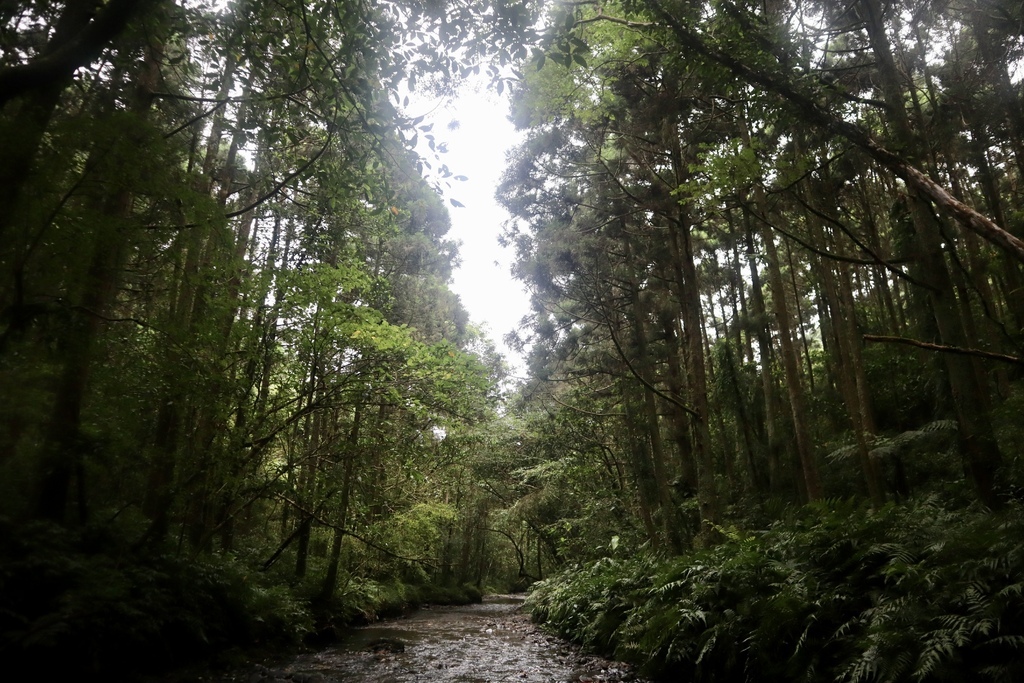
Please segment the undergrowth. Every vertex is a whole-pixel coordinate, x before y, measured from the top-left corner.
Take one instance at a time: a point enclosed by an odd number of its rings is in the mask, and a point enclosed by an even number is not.
[[[136,680],[140,674],[168,670],[195,663],[234,666],[249,657],[296,649],[306,642],[324,642],[347,625],[372,621],[426,603],[479,601],[480,593],[471,588],[412,585],[395,580],[348,579],[343,590],[327,604],[315,602],[316,586],[283,582],[280,576],[261,572],[253,564],[228,554],[184,558],[173,552],[139,551],[107,529],[69,530],[49,523],[15,524],[0,518],[0,656],[9,668],[29,670],[43,676],[94,673],[111,680]]]
[[[861,682],[1024,681],[1024,512],[1017,506],[997,514],[975,511],[948,511],[930,499],[907,506],[870,511],[850,503],[823,503],[806,507],[798,515],[759,534],[735,535],[719,546],[668,559],[651,556],[607,557],[587,566],[578,566],[536,585],[527,602],[534,618],[562,635],[595,650],[641,665],[648,675],[695,681],[820,681]]]

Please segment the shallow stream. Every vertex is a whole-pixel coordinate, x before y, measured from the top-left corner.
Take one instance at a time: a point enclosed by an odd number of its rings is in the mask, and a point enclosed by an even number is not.
[[[543,633],[521,612],[522,599],[514,596],[491,596],[481,604],[463,606],[423,608],[404,618],[384,621],[354,630],[336,647],[298,656],[287,664],[273,668],[259,667],[240,679],[249,683],[290,680],[300,683],[352,682],[357,683],[495,683],[509,681],[532,683],[637,681],[627,666],[583,654],[560,639]]]

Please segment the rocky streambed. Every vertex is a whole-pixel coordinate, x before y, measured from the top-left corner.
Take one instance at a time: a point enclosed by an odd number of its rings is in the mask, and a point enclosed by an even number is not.
[[[538,629],[521,610],[522,600],[515,596],[491,596],[481,604],[463,606],[423,608],[404,618],[388,620],[352,630],[337,646],[317,652],[302,654],[284,664],[273,667],[260,666],[225,677],[207,679],[255,683],[291,680],[298,683],[354,682],[359,683],[494,683],[510,681],[529,683],[598,683],[639,680],[628,666],[581,653],[577,648]]]

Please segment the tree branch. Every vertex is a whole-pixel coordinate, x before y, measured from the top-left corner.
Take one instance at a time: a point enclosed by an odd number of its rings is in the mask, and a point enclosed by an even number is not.
[[[122,32],[133,15],[152,0],[109,0],[94,16],[92,20],[76,35],[57,45],[49,44],[43,55],[23,64],[0,69],[0,108],[10,100],[33,90],[42,89],[71,76],[76,69],[88,65],[100,56],[104,48]],[[69,7],[66,12],[74,9]]]
[[[333,139],[333,134],[329,134],[324,146],[315,154],[311,157],[302,165],[286,176],[274,186],[271,190],[243,208],[225,214],[225,218],[233,218],[244,214],[259,206],[273,197],[292,180],[304,172],[318,160],[328,149]]]
[[[952,196],[950,192],[898,154],[885,148],[861,127],[838,116],[827,110],[808,95],[801,92],[781,75],[753,68],[734,56],[709,45],[697,32],[685,26],[666,8],[661,0],[646,0],[647,5],[672,31],[681,46],[722,66],[750,84],[760,86],[780,96],[792,105],[803,120],[849,141],[956,220],[962,226],[1009,253],[1013,257],[1024,264],[1024,242],[999,226],[992,220]]]
[[[344,535],[352,537],[366,545],[399,560],[418,563],[436,570],[437,566],[428,559],[404,556],[380,545],[354,532],[350,529],[336,524],[326,519],[317,511],[309,511],[296,502],[281,494],[277,494],[279,499],[306,515],[312,520],[323,526],[339,532]],[[289,543],[291,539],[287,539]]]
[[[1017,357],[978,349],[948,346],[900,337],[864,334],[863,339],[867,341],[904,344],[932,351],[972,356],[1019,365],[1024,365],[1024,359]]]
[[[632,364],[622,348],[609,324],[608,326],[612,341],[621,358],[626,365],[632,375],[645,387],[650,391],[667,401],[677,406],[699,421],[703,421],[703,417],[692,408],[677,398],[660,390],[637,371]]]
[[[586,410],[563,402],[553,395],[549,397],[558,404],[567,409],[575,411],[579,413],[596,417],[621,417],[626,416],[624,412],[599,413]]]

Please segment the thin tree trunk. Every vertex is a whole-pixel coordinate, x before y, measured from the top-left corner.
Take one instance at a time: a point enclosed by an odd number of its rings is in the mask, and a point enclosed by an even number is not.
[[[362,415],[362,406],[357,404],[354,413],[352,427],[349,434],[347,448],[343,455],[343,466],[341,490],[341,497],[338,509],[338,518],[334,531],[327,569],[318,599],[323,604],[329,603],[335,593],[340,566],[341,552],[348,522],[348,514],[354,465],[359,446],[359,440]]]
[[[767,460],[770,491],[774,495],[781,495],[783,491],[783,472],[781,458],[783,447],[777,429],[777,417],[781,412],[781,399],[778,397],[772,371],[774,353],[768,328],[768,319],[761,281],[755,255],[753,236],[753,230],[749,224],[750,216],[748,211],[744,216],[747,222],[746,231],[748,266],[751,276],[751,301],[758,345],[758,353],[761,366],[761,377],[763,400],[765,411],[766,436],[768,455]]]
[[[701,311],[700,284],[697,274],[690,215],[678,202],[669,214],[670,224],[669,243],[682,317],[683,347],[687,371],[688,401],[695,414],[692,421],[694,437],[694,459],[697,465],[698,501],[701,519],[701,529],[707,537],[721,520],[720,504],[709,424],[711,417],[708,398],[707,363],[702,336],[703,316]],[[664,135],[669,141],[676,185],[680,186],[689,180],[689,160],[684,158],[674,124]]]
[[[64,353],[63,366],[58,382],[48,435],[43,450],[43,468],[36,508],[36,516],[60,522],[64,522],[69,490],[74,472],[79,473],[79,515],[85,517],[86,502],[82,496],[85,490],[81,448],[79,443],[82,412],[88,383],[96,352],[95,347],[103,322],[114,302],[129,239],[127,222],[131,214],[134,197],[127,187],[102,200],[101,212],[106,223],[98,227],[91,243],[92,255],[83,290],[79,293],[70,325],[62,342]],[[140,118],[146,118],[159,77],[157,47],[148,51],[139,75],[131,111]],[[115,161],[106,170],[112,174],[122,172]],[[106,151],[94,149],[93,154],[103,155]]]
[[[943,354],[959,424],[959,435],[969,470],[979,498],[992,508],[1000,504],[999,483],[996,476],[1002,462],[986,408],[988,396],[971,359],[957,354]],[[922,265],[922,276],[928,286],[932,313],[943,344],[956,347],[974,346],[967,340],[953,285],[944,259],[940,224],[932,212],[923,189],[915,185],[909,197],[910,209]],[[888,104],[895,142],[911,154],[921,154],[921,144],[911,126],[903,105],[904,91],[891,53],[879,0],[859,0],[866,19],[866,26],[878,67],[883,96]]]
[[[797,317],[797,327],[801,343],[801,347],[807,367],[807,373],[809,388],[813,394],[815,387],[813,365],[806,333],[803,309],[801,301],[801,292],[796,279],[796,271],[793,259],[792,251],[787,244],[785,248],[790,275],[790,283],[792,288],[794,299],[794,305]]]
[[[824,497],[816,456],[811,442],[803,389],[799,370],[800,358],[793,339],[790,315],[777,247],[772,230],[767,227],[768,221],[767,204],[763,186],[756,181],[753,185],[754,204],[762,219],[762,242],[765,248],[765,257],[772,294],[772,304],[778,328],[782,364],[785,376],[798,458],[807,499],[813,501]],[[752,149],[749,130],[744,121],[740,126],[745,146]]]

